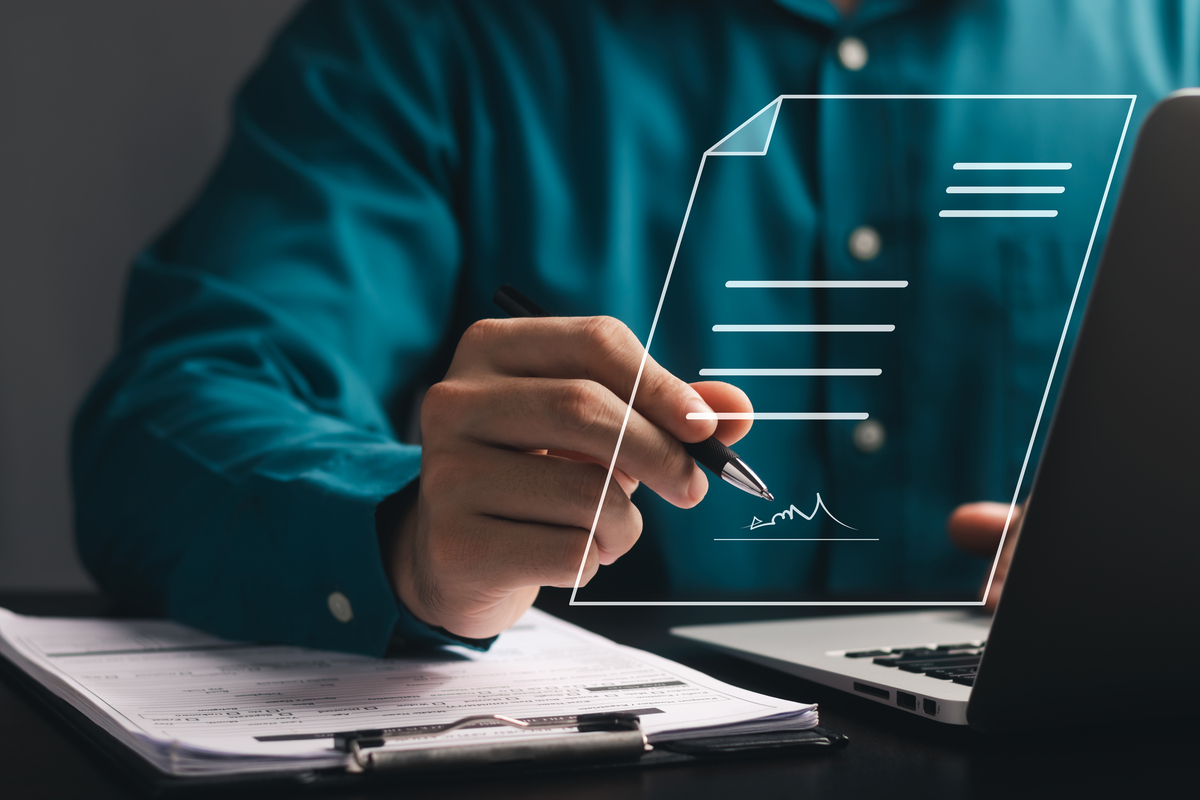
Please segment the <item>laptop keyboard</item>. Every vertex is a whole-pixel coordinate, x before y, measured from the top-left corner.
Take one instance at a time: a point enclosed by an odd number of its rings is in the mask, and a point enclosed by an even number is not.
[[[843,655],[849,658],[871,658],[874,664],[909,672],[922,674],[933,679],[948,680],[967,686],[973,686],[976,673],[986,642],[939,645],[935,647],[925,647],[878,649],[848,652]]]

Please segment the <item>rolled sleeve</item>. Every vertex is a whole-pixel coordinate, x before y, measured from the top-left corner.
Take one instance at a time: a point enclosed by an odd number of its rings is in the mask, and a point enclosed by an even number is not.
[[[386,413],[425,376],[452,319],[462,258],[458,227],[449,196],[456,156],[454,129],[443,101],[455,76],[453,67],[431,68],[447,57],[449,35],[436,7],[413,10],[404,49],[376,39],[401,22],[361,3],[319,3],[307,7],[291,22],[236,100],[232,140],[220,165],[192,209],[136,261],[128,287],[119,352],[83,405],[75,423],[72,460],[79,548],[86,564],[103,588],[130,605],[235,639],[281,642],[379,655],[397,638],[483,646],[426,626],[400,606],[386,578],[374,518],[378,504],[418,478],[421,449],[398,442]]]

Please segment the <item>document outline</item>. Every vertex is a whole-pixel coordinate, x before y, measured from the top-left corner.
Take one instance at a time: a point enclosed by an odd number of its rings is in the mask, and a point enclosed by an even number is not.
[[[830,94],[781,94],[702,154],[683,219],[624,415],[568,605],[597,606],[893,606],[901,607],[952,606],[982,607],[989,594],[1010,527],[1059,362],[1090,259],[1137,98],[1137,94],[1014,94],[998,95],[976,94]],[[1129,100],[1129,105],[1082,263],[1018,477],[998,547],[979,600],[969,601],[583,601],[577,598],[588,555],[592,547],[604,502],[656,330],[707,159],[711,156],[730,156],[753,157],[767,154],[779,111],[783,100]],[[713,150],[772,106],[776,108],[762,152],[718,153]]]

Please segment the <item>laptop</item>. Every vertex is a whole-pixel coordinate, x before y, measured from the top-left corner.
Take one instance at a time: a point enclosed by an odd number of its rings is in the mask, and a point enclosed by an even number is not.
[[[1200,90],[1186,90],[1159,102],[1142,125],[1029,499],[1024,523],[996,613],[991,617],[960,611],[924,611],[675,628],[673,633],[735,655],[935,721],[993,731],[1037,724],[1126,724],[1135,720],[1200,712],[1200,440]]]

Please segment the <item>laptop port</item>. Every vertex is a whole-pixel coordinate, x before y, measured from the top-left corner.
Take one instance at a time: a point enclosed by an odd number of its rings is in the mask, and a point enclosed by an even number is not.
[[[854,690],[861,693],[886,700],[890,699],[890,693],[888,690],[855,681],[853,685]]]
[[[937,712],[937,705],[936,701],[930,698],[923,698],[922,707],[925,714],[932,716],[936,716]]]
[[[915,711],[917,707],[917,700],[916,696],[906,692],[897,691],[897,705],[903,708]]]

